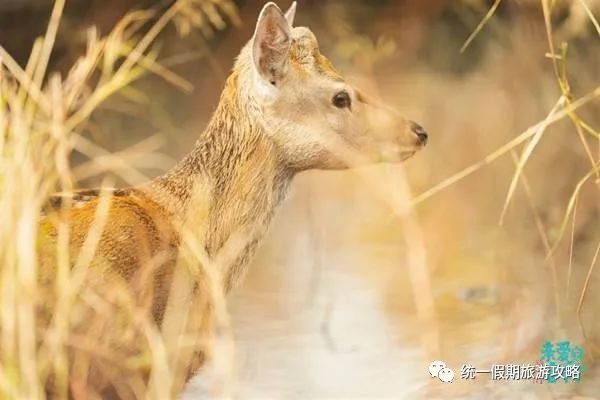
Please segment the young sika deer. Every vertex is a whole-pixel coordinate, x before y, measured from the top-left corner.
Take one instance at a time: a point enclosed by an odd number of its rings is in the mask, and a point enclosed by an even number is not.
[[[267,3],[260,13],[253,38],[242,50],[228,79],[213,117],[191,152],[169,172],[140,187],[114,190],[108,201],[106,221],[89,265],[85,283],[97,297],[110,304],[118,287],[125,287],[136,301],[147,305],[157,326],[163,329],[173,304],[169,294],[184,296],[171,290],[176,274],[175,267],[181,255],[184,230],[190,233],[211,261],[220,268],[219,277],[226,293],[239,282],[278,205],[283,199],[294,175],[308,169],[343,169],[358,164],[404,161],[427,143],[426,131],[415,123],[371,103],[355,88],[349,85],[320,52],[315,35],[306,27],[293,27],[295,2],[284,15],[274,3]],[[55,210],[42,221],[42,280],[55,279],[57,259],[47,254],[55,250],[60,220],[70,227],[69,247],[74,261],[85,250],[89,231],[104,201],[94,189],[73,194],[73,207],[59,207],[60,197],[50,199]],[[131,375],[131,365],[116,365],[114,361],[91,352],[87,360],[87,372],[72,371],[69,390],[76,395],[84,386],[104,396],[132,397],[144,395],[143,386]],[[198,266],[187,266],[195,271],[182,281],[192,282],[187,298],[178,300],[188,308],[185,331],[205,340],[214,312],[206,276]],[[105,323],[90,321],[87,314],[72,323],[74,332],[95,329],[107,353],[119,355],[134,353],[134,344],[146,340],[139,332],[126,336],[114,327],[121,323],[118,310],[111,317],[90,305],[96,314],[104,314]],[[202,344],[180,367],[181,373],[171,389],[177,391],[208,356]],[[49,316],[56,304],[51,302],[43,306]],[[146,378],[156,372],[147,367],[142,374]],[[86,344],[79,344],[75,349],[82,352]],[[234,247],[229,244],[242,237]]]

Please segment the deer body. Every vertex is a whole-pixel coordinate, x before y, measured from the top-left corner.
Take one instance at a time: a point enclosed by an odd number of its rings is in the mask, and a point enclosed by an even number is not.
[[[156,324],[160,328],[169,305],[169,296],[183,239],[182,232],[189,232],[219,269],[220,283],[227,292],[237,284],[266,230],[294,175],[306,169],[346,168],[352,165],[335,151],[336,146],[346,147],[361,154],[358,164],[378,162],[387,154],[387,161],[398,162],[407,158],[424,145],[426,136],[422,128],[412,122],[369,104],[359,92],[348,85],[320,53],[315,37],[307,28],[291,28],[295,5],[284,15],[272,2],[263,7],[253,38],[242,51],[226,84],[214,115],[192,151],[170,171],[148,183],[135,188],[115,190],[111,198],[105,225],[90,263],[89,283],[102,296],[110,297],[113,285],[123,285],[131,291],[135,300],[148,306]],[[72,260],[82,251],[101,201],[97,191],[85,191],[73,196],[75,207],[50,213],[42,222],[40,243],[42,279],[52,279],[57,261],[51,254],[57,240],[60,223],[66,223],[70,231],[69,245]],[[201,337],[209,329],[214,308],[207,293],[207,277],[201,273],[189,278],[195,282],[186,301],[191,305],[186,331]],[[100,395],[116,394],[120,397],[137,397],[140,393],[127,388],[129,375],[110,373],[111,367],[92,360],[90,376],[86,378]],[[204,360],[205,355],[201,345],[184,364],[176,391]],[[104,328],[107,346],[124,350],[128,344],[115,339],[108,322]],[[229,252],[228,245],[234,238],[242,238],[241,245]],[[385,125],[384,132],[376,133],[374,120]],[[128,340],[141,340],[134,335]]]

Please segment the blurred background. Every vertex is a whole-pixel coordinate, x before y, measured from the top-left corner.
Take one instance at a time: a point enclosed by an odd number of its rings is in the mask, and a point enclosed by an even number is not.
[[[373,0],[300,0],[295,25],[310,27],[319,39],[322,50],[346,78],[426,127],[431,137],[427,148],[402,166],[376,166],[363,173],[402,177],[404,171],[416,202],[413,215],[426,255],[420,280],[406,266],[411,243],[404,234],[405,224],[355,171],[332,172],[312,171],[298,176],[242,286],[228,296],[236,344],[235,396],[242,398],[503,398],[518,399],[596,398],[600,392],[600,369],[597,364],[600,323],[594,316],[600,301],[600,271],[591,271],[580,316],[576,310],[600,240],[600,190],[597,175],[586,180],[578,193],[574,219],[569,219],[563,236],[560,230],[572,193],[600,157],[600,141],[592,134],[600,129],[600,102],[596,99],[576,112],[592,131],[585,130],[586,150],[577,127],[568,117],[549,127],[528,162],[501,226],[499,220],[516,165],[510,152],[430,196],[416,197],[483,158],[546,117],[561,95],[549,51],[541,3],[533,0],[505,0],[463,53],[460,49],[493,4],[484,0]],[[167,157],[140,165],[149,178],[162,173],[191,148],[211,115],[236,54],[251,36],[262,1],[211,0],[204,12],[214,14],[210,24],[193,14],[175,20],[158,38],[158,60],[182,78],[174,83],[150,74],[107,101],[92,117],[88,136],[106,151],[120,151],[154,135],[163,139],[161,150]],[[567,75],[573,100],[600,86],[600,34],[588,15],[600,16],[598,0],[556,1],[551,13],[555,47],[567,42]],[[546,383],[494,381],[484,374],[473,380],[459,379],[462,363],[488,370],[493,364],[535,363],[543,342],[568,340],[586,349],[586,370],[580,383]],[[107,34],[124,14],[134,8],[167,7],[169,2],[125,0],[68,0],[49,69],[65,72],[85,48],[85,30],[92,25]],[[52,4],[47,0],[0,0],[0,42],[23,66],[35,38],[44,34]],[[457,374],[451,386],[430,378],[427,368],[434,356],[446,362]],[[79,187],[98,186],[102,175],[83,178]],[[549,259],[546,254],[553,243],[559,243]],[[73,154],[74,167],[85,157]],[[194,399],[194,382],[186,394]]]

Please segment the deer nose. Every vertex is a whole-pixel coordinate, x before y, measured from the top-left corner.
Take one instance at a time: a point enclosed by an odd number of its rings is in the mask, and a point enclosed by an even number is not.
[[[428,135],[425,129],[421,126],[414,122],[412,122],[411,125],[411,129],[416,135],[421,145],[427,145]]]

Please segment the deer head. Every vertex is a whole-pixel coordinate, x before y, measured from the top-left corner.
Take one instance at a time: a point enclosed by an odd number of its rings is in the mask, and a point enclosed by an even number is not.
[[[315,35],[306,27],[293,27],[296,3],[284,14],[275,3],[270,2],[264,6],[258,18],[253,37],[239,55],[235,68],[240,74],[242,102],[247,103],[253,119],[258,120],[267,135],[271,136],[281,152],[283,160],[291,167],[300,170],[315,168],[320,169],[341,169],[356,165],[384,162],[400,162],[408,158],[427,143],[427,133],[421,126],[384,106],[370,100],[356,88],[350,85],[335,69],[327,58],[321,54]]]

